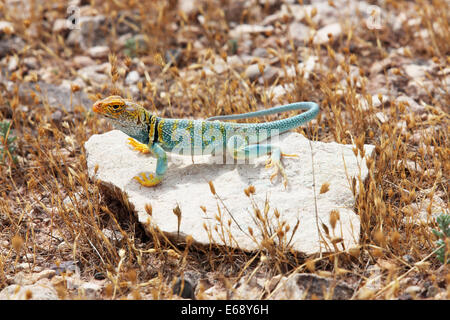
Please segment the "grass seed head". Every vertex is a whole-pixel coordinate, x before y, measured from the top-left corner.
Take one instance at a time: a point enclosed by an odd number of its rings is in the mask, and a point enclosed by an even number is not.
[[[152,216],[152,205],[148,203],[146,204],[145,205],[145,209],[148,215],[151,216]]]
[[[307,270],[312,273],[315,272],[315,261],[312,259],[308,259],[305,263]]]
[[[25,300],[29,300],[32,299],[33,295],[32,291],[29,289],[27,289],[25,293]]]
[[[336,223],[340,218],[339,211],[337,210],[333,210],[330,212],[329,219],[330,224],[332,228],[333,229],[334,229],[336,225]]]
[[[214,195],[216,195],[216,191],[212,181],[210,181],[208,182],[210,189],[211,193]]]
[[[11,242],[12,248],[17,252],[15,253],[19,253],[24,243],[24,241],[22,237],[18,234],[17,234],[12,238]]]

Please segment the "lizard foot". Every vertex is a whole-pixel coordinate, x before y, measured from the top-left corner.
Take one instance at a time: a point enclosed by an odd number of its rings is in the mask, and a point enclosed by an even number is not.
[[[283,184],[285,188],[287,187],[287,183],[288,181],[287,176],[283,167],[280,160],[275,160],[271,158],[269,158],[266,162],[266,168],[270,168],[274,166],[275,166],[275,169],[273,173],[271,174],[270,179],[271,182],[279,173],[282,175],[284,182],[283,180]]]
[[[132,138],[128,138],[128,144],[132,146],[134,150],[138,151],[145,154],[150,153],[149,147],[145,144],[143,144],[139,142]]]
[[[142,172],[137,177],[136,175],[133,179],[137,180],[142,186],[148,187],[152,187],[158,185],[162,180],[162,178],[154,175],[153,173],[148,174],[148,178],[146,173]]]

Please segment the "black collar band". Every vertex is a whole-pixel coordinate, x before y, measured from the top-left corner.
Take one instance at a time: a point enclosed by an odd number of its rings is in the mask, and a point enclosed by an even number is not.
[[[154,130],[153,141],[151,142],[155,143],[158,142],[159,137],[158,134],[158,129],[159,121],[157,117],[155,120]]]

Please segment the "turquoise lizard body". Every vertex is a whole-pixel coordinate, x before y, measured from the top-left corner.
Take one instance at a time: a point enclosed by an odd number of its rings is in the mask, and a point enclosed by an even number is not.
[[[129,143],[137,150],[144,153],[149,153],[157,159],[157,163],[155,173],[147,173],[143,172],[134,178],[143,186],[151,187],[160,183],[168,168],[166,151],[184,155],[201,155],[217,153],[225,149],[236,159],[249,159],[267,154],[272,154],[268,162],[268,167],[275,166],[275,172],[271,177],[271,181],[280,171],[283,176],[285,187],[288,181],[280,160],[282,156],[293,156],[282,153],[278,146],[261,142],[269,138],[300,126],[315,118],[319,111],[319,106],[313,102],[299,102],[259,111],[233,115],[218,116],[202,120],[196,120],[161,118],[151,114],[141,106],[129,100],[124,99],[119,96],[111,96],[94,103],[93,111],[104,116],[112,121],[113,126],[130,136]],[[258,117],[281,112],[293,111],[294,110],[308,110],[298,115],[285,119],[262,123],[234,123],[225,122],[221,120],[234,120]]]

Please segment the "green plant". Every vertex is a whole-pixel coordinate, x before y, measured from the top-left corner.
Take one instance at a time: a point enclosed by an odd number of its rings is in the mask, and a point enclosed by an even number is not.
[[[439,238],[436,242],[436,244],[439,248],[436,250],[436,254],[439,261],[446,264],[450,263],[449,251],[447,242],[450,240],[450,215],[442,213],[436,220],[440,230],[432,229],[433,233]]]
[[[0,122],[0,164],[4,164],[7,157],[10,158],[15,164],[17,161],[17,157],[13,154],[17,148],[15,141],[17,137],[13,136],[9,137],[11,123],[6,121],[2,121],[4,122]]]
[[[136,56],[137,52],[137,48],[136,41],[134,38],[131,38],[126,41],[125,46],[124,53],[131,58],[137,57]]]

